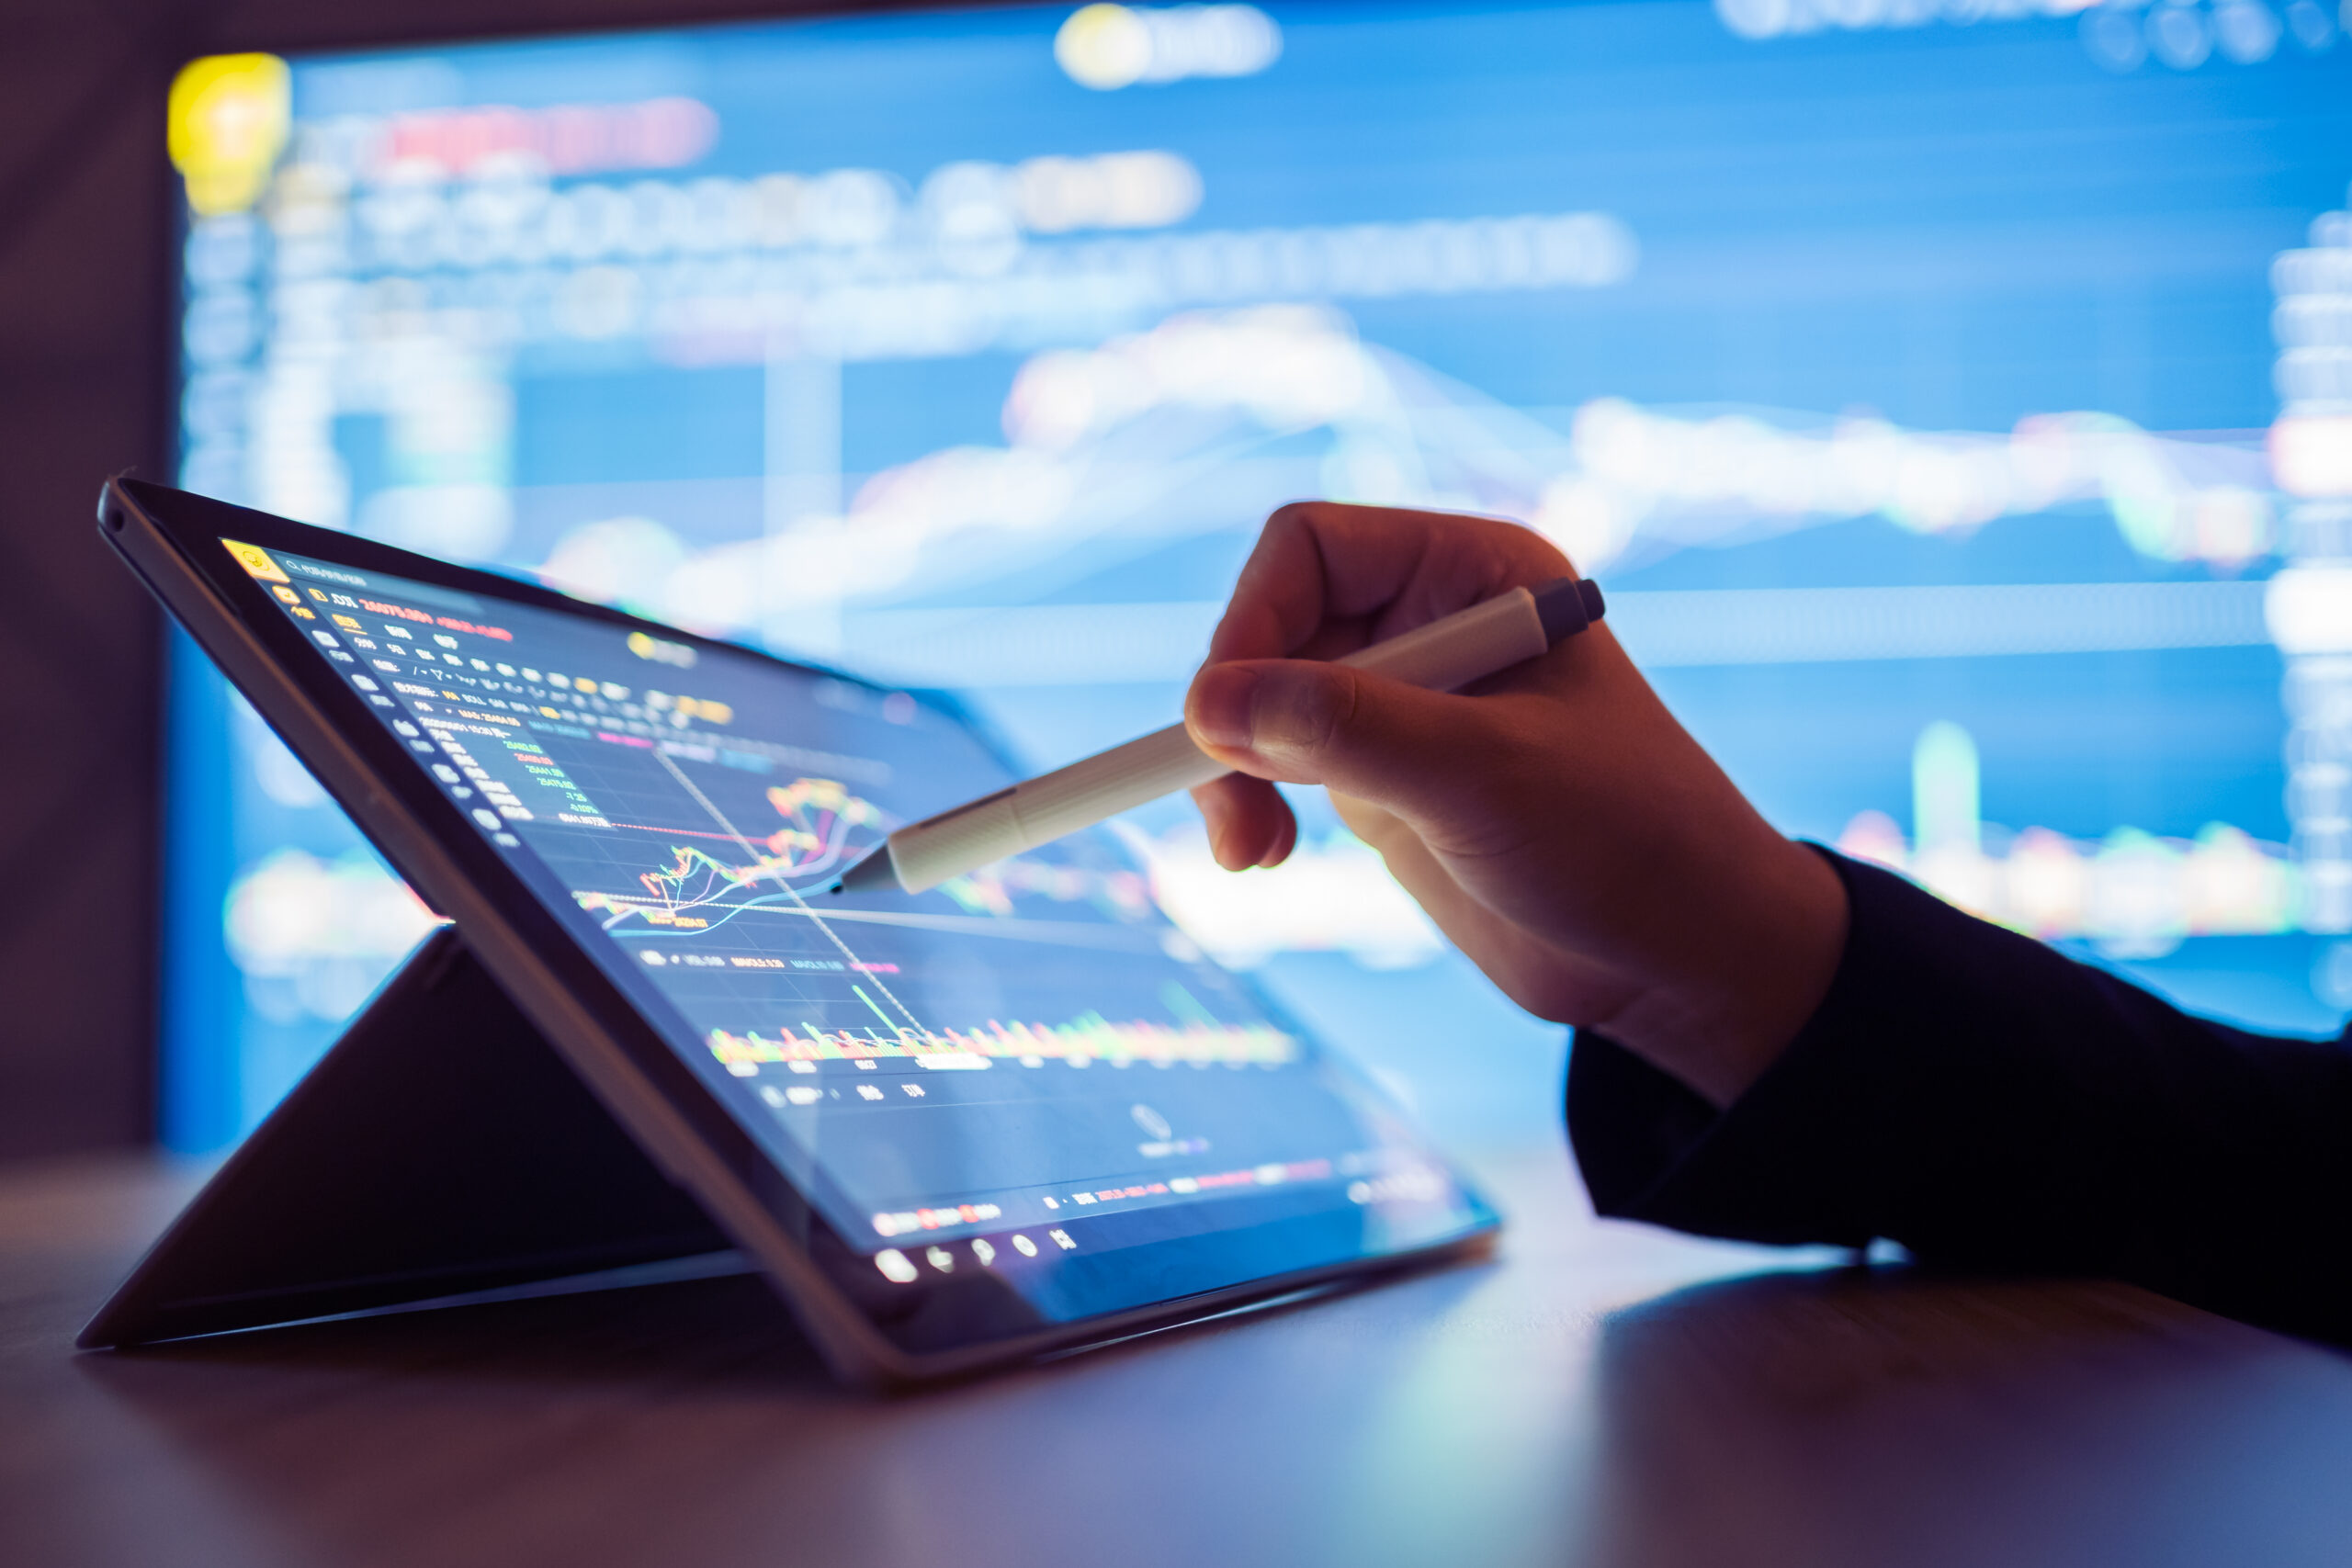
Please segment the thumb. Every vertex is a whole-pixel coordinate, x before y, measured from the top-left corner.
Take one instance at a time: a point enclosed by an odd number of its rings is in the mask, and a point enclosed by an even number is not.
[[[1509,740],[1491,709],[1496,701],[1433,692],[1334,663],[1308,660],[1235,660],[1208,666],[1198,674],[1186,702],[1186,724],[1202,748],[1245,773],[1292,783],[1320,784],[1392,811],[1419,826],[1468,827],[1464,814],[1478,814],[1500,782],[1516,771],[1506,765]]]

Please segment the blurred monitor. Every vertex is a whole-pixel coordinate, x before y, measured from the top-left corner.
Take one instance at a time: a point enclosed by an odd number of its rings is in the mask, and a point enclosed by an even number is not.
[[[173,90],[173,152],[186,189],[179,479],[208,494],[476,563],[904,684],[963,688],[1033,763],[1050,764],[1168,721],[1260,519],[1283,500],[1313,495],[1500,513],[1542,528],[1608,586],[1612,625],[1688,724],[1782,827],[1902,868],[1945,897],[2211,1011],[2269,1028],[2332,1032],[2352,992],[2352,49],[2333,0],[1679,0],[1548,5],[1363,4],[1013,6],[189,65]],[[431,919],[200,659],[174,671],[164,1134],[182,1148],[234,1139],[304,1070]],[[1309,791],[1300,851],[1279,873],[1221,874],[1182,802],[1136,812],[1129,826],[1175,919],[1412,1095],[1443,1134],[1487,1143],[1554,1136],[1561,1035],[1496,998]]]

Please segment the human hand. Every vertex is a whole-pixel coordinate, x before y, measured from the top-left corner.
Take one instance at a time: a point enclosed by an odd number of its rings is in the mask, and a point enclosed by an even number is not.
[[[1502,521],[1415,511],[1306,502],[1272,514],[1186,699],[1186,721],[1197,744],[1238,772],[1194,790],[1217,860],[1230,870],[1279,863],[1295,844],[1296,820],[1271,781],[1327,785],[1341,816],[1460,948],[1520,1005],[1542,1018],[1598,1028],[1723,1106],[1762,1072],[1820,1002],[1842,951],[1847,913],[1842,884],[1823,859],[1772,829],[1664,706],[1602,624],[1460,694],[1432,693],[1328,661],[1510,590],[1573,574],[1567,558],[1537,533]]]

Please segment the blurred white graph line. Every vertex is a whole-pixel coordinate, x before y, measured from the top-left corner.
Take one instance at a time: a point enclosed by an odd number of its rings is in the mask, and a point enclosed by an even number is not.
[[[834,618],[998,581],[1045,593],[1031,574],[1068,567],[1080,543],[1092,550],[1213,531],[1301,492],[1528,517],[1589,570],[1645,565],[1677,550],[1876,515],[1912,532],[1960,535],[1996,519],[2077,504],[2101,506],[2140,556],[2239,568],[2271,550],[2274,518],[2259,447],[2158,436],[2097,412],[2032,415],[2007,433],[1913,432],[1862,415],[1797,426],[1749,412],[1667,412],[1605,397],[1582,405],[1565,433],[1389,350],[1359,342],[1347,317],[1326,307],[1289,305],[1182,313],[1091,349],[1045,350],[1025,361],[1003,406],[1009,446],[947,447],[871,477],[839,518],[812,517],[762,539],[718,545],[659,582],[639,574],[642,603],[679,623],[724,633],[761,624],[777,644],[832,659],[846,649]],[[1317,466],[1262,490],[1210,491],[1284,438],[1329,432]]]
[[[1610,618],[1633,657],[1651,668],[2111,652],[2261,645],[2270,641],[2264,616],[2265,584],[2252,581],[1876,587],[1626,592],[1611,596]]]
[[[1653,668],[2093,653],[2264,645],[2273,640],[2264,616],[2267,584],[2258,581],[1930,586],[1629,592],[1611,595],[1610,624],[1639,663]],[[1108,684],[1185,680],[1196,667],[1222,606],[1214,601],[984,609],[876,611],[851,617],[845,625],[846,655],[854,665],[887,678],[913,683],[990,686]]]
[[[2157,435],[2110,414],[2084,411],[2030,415],[2007,433],[1908,431],[1870,415],[1848,415],[1813,428],[1796,428],[1744,411],[1679,415],[1601,397],[1577,411],[1573,430],[1574,467],[1547,487],[1536,520],[1590,570],[1629,549],[1647,552],[1804,526],[1836,518],[1876,515],[1917,534],[1962,533],[1995,520],[2084,502],[2103,505],[2127,542],[2141,555],[2158,560],[2199,559],[2234,570],[2270,552],[2275,534],[2268,465],[2256,441],[2197,441]]]

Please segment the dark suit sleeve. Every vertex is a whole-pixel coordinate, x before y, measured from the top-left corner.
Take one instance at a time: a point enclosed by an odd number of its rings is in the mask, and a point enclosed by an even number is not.
[[[1771,1243],[1900,1243],[1923,1261],[1979,1269],[2101,1274],[2122,1278],[2210,1309],[2299,1332],[2352,1340],[2352,1052],[2342,1043],[2263,1036],[2192,1017],[2126,982],[1953,908],[1885,871],[1833,856],[1852,907],[1848,942],[1828,996],[1783,1055],[1725,1111],[1597,1032],[1579,1031],[1571,1052],[1566,1114],[1576,1154],[1599,1212],[1706,1235]]]

